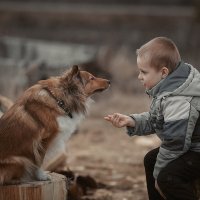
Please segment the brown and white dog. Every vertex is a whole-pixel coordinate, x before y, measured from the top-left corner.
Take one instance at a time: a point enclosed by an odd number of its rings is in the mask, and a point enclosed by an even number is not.
[[[88,101],[89,101],[91,95],[98,91],[106,90],[110,84],[109,80],[98,78],[88,72],[79,70],[77,66],[73,66],[73,68],[67,71],[62,75],[57,77],[53,77],[46,80],[42,80],[25,91],[24,93],[4,115],[0,119],[0,184],[4,184],[25,182],[35,180],[50,180],[48,176],[41,168],[42,163],[46,152],[50,144],[59,134],[63,132],[70,135],[73,131],[72,130],[80,120],[87,112]],[[68,131],[62,129],[62,123],[69,123]]]

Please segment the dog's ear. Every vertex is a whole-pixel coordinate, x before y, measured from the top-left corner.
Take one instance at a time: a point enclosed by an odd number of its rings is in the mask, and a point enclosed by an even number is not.
[[[71,73],[70,74],[72,78],[78,75],[79,75],[79,73],[80,71],[78,66],[76,65],[74,65],[71,70]]]
[[[80,71],[78,66],[76,65],[74,65],[71,69],[66,71],[63,75],[62,77],[64,81],[70,82],[75,78],[79,77],[80,75]]]
[[[71,81],[73,79],[79,78],[80,76],[80,71],[78,66],[76,65],[74,65],[71,69],[69,77],[69,81]]]

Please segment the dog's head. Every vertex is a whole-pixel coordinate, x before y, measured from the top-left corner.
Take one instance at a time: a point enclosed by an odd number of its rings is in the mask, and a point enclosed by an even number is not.
[[[76,88],[75,85],[78,87],[79,87],[79,92],[81,89],[86,96],[87,97],[88,97],[94,94],[94,93],[102,91],[106,89],[110,86],[110,81],[106,79],[96,77],[90,73],[86,71],[83,71],[79,70],[78,66],[76,65],[72,67],[71,70],[66,72],[62,77],[62,81],[65,86],[67,84],[68,89],[70,90],[70,87],[72,87],[71,90]]]
[[[55,99],[66,107],[71,111],[80,112],[85,112],[86,110],[85,103],[88,97],[99,91],[102,91],[108,88],[110,84],[110,81],[105,79],[99,78],[98,78],[94,76],[88,72],[79,70],[78,66],[73,66],[72,68],[68,70],[60,76],[56,77],[48,78],[50,79],[40,81],[39,84],[42,85],[42,88],[47,90],[50,95]]]

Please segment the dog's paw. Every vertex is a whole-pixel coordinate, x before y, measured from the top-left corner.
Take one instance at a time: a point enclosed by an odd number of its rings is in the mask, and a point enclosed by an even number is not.
[[[39,181],[47,181],[51,180],[51,176],[46,173],[40,169],[38,169],[36,173],[36,179]]]

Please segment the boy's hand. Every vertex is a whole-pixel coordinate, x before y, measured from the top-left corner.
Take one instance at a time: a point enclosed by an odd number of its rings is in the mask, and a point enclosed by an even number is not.
[[[114,126],[119,128],[127,126],[133,127],[135,126],[135,122],[134,119],[133,119],[129,116],[118,113],[114,113],[114,114],[106,116],[105,118],[104,116],[104,119],[112,123]]]

